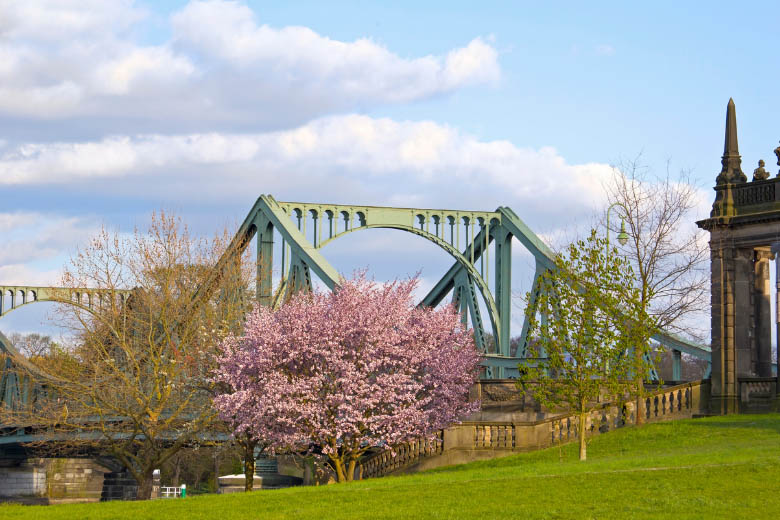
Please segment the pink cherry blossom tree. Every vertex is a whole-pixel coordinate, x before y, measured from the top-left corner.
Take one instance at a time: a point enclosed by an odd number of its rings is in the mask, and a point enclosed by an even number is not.
[[[453,307],[436,309],[415,307],[412,298],[417,279],[378,285],[360,273],[353,280],[344,280],[335,292],[300,293],[276,311],[258,306],[247,318],[243,336],[232,336],[223,341],[216,380],[229,386],[232,391],[215,397],[215,405],[224,419],[231,421],[238,433],[250,432],[253,437],[264,439],[272,449],[321,449],[340,482],[352,480],[360,455],[374,446],[388,449],[414,439],[428,437],[478,409],[479,402],[468,402],[468,390],[476,379],[480,357],[475,348],[472,331],[461,324],[461,317]]]

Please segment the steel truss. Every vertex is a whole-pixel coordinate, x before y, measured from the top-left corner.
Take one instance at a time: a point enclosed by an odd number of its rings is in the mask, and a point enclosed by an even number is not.
[[[332,291],[339,283],[340,275],[321,253],[321,248],[346,234],[371,229],[395,229],[416,235],[437,245],[453,258],[453,264],[419,304],[425,306],[437,306],[449,297],[462,313],[464,321],[472,324],[476,344],[483,356],[484,377],[488,379],[516,377],[518,363],[525,358],[529,322],[524,318],[519,340],[512,345],[510,331],[512,305],[511,279],[512,238],[516,238],[533,256],[535,262],[534,285],[540,275],[554,266],[552,252],[509,207],[500,207],[493,211],[474,211],[287,202],[276,201],[271,195],[261,195],[252,208],[207,280],[196,292],[191,305],[193,310],[207,299],[231,263],[237,262],[253,238],[257,237],[257,271],[256,294],[259,305],[279,307],[295,292],[312,290],[312,272]],[[46,381],[57,376],[41,373],[16,351],[5,336],[0,335],[0,399],[8,407],[28,406],[46,393]],[[114,291],[112,296],[106,290],[21,286],[0,286],[0,317],[26,304],[44,301],[66,303],[91,308],[109,298],[126,298],[130,291]],[[710,347],[692,343],[666,333],[660,333],[653,337],[656,342],[672,350],[675,374],[680,375],[680,356],[683,352],[711,361]],[[281,241],[279,269],[274,270],[274,244],[277,238]],[[278,284],[274,284],[275,271],[279,276]],[[11,305],[2,306],[7,298]],[[482,316],[483,305],[488,316]]]

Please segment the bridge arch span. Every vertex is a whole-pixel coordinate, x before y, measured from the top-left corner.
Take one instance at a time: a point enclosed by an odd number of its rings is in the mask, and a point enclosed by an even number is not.
[[[477,287],[484,301],[487,308],[494,336],[497,336],[500,325],[500,319],[493,296],[483,277],[471,262],[457,249],[441,238],[414,227],[395,224],[366,224],[348,230],[330,238],[320,244],[318,248],[322,248],[347,234],[363,230],[376,229],[390,229],[409,233],[421,237],[438,246],[453,258],[461,268],[467,272]],[[362,212],[357,212],[359,218]]]

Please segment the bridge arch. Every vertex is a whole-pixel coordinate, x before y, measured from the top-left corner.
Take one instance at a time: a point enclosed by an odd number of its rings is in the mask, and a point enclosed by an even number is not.
[[[322,242],[319,246],[321,248],[341,237],[356,231],[372,229],[391,229],[406,232],[421,237],[438,246],[446,252],[468,273],[480,292],[487,308],[494,336],[498,335],[500,319],[495,301],[484,279],[476,268],[461,252],[446,241],[437,236],[415,227],[396,224],[364,224],[334,236]],[[363,213],[357,212],[358,216],[363,215],[362,219],[366,219]],[[419,224],[424,227],[425,220]],[[417,219],[423,215],[416,215]]]

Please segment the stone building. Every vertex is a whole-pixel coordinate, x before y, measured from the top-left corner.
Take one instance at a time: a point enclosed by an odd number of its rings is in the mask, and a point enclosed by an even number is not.
[[[772,354],[770,264],[780,243],[780,177],[771,177],[760,160],[750,182],[743,172],[738,147],[736,115],[733,99],[728,101],[722,169],[716,179],[716,195],[710,217],[696,223],[710,233],[711,269],[711,312],[712,368],[710,412],[716,414],[735,413],[773,408],[777,385],[773,377]],[[780,146],[775,151],[780,166]]]

